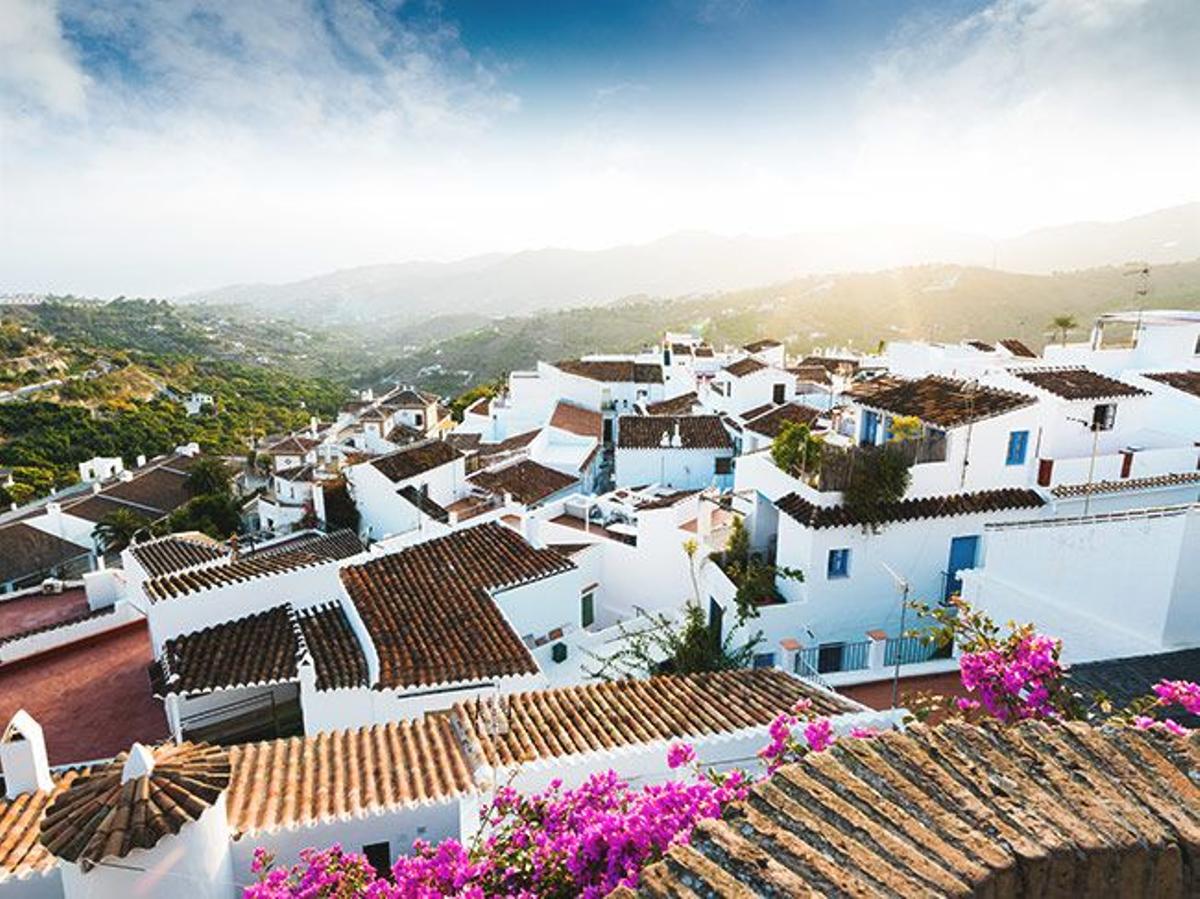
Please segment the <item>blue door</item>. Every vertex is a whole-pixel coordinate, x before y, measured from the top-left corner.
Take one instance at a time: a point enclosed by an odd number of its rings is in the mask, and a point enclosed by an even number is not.
[[[877,433],[879,421],[878,413],[870,410],[865,410],[863,419],[861,441],[861,445],[875,445],[877,438]]]
[[[963,570],[975,567],[977,560],[979,536],[973,535],[952,538],[950,546],[949,557],[946,573],[944,599],[960,594],[962,585],[959,572]]]

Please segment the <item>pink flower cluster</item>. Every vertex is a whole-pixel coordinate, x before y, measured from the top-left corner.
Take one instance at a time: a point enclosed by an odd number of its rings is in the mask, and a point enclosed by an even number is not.
[[[1191,715],[1200,715],[1200,685],[1194,682],[1179,680],[1161,680],[1152,688],[1162,706],[1178,705]]]
[[[960,656],[960,669],[962,682],[967,691],[979,696],[978,702],[990,714],[1002,722],[1032,718],[1055,718],[1060,716],[1054,700],[1064,672],[1059,660],[1061,642],[1040,634],[1030,633],[1021,637],[1012,647],[1004,649],[990,648],[964,653]],[[977,707],[972,699],[957,703],[960,709],[966,710]]]
[[[557,780],[541,793],[525,797],[510,788],[499,789],[486,817],[485,837],[470,848],[453,839],[434,846],[417,842],[411,855],[400,859],[393,867],[393,881],[359,877],[358,859],[334,849],[323,853],[307,852],[296,869],[269,869],[269,858],[256,863],[261,881],[244,894],[249,899],[362,896],[372,899],[432,899],[436,897],[582,897],[598,899],[620,885],[635,886],[642,867],[662,856],[673,844],[686,843],[697,821],[718,817],[727,802],[746,797],[748,784],[742,772],[649,785],[635,790],[611,771],[594,775],[576,789],[564,789]],[[683,765],[695,758],[693,749],[673,747],[672,758]],[[345,884],[353,880],[357,891],[344,892]]]

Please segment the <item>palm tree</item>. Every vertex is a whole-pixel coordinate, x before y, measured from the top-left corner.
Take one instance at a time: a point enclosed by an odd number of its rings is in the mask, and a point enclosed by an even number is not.
[[[1061,344],[1065,345],[1067,334],[1071,331],[1076,329],[1078,325],[1076,319],[1071,315],[1065,314],[1057,316],[1052,320],[1051,325],[1055,332],[1059,334]]]
[[[92,532],[92,536],[101,552],[106,555],[119,552],[126,548],[137,534],[149,527],[149,521],[128,508],[119,508],[107,514],[97,523]]]
[[[187,481],[187,490],[192,496],[225,495],[229,493],[230,472],[224,462],[218,458],[205,456],[195,461],[189,471]]]

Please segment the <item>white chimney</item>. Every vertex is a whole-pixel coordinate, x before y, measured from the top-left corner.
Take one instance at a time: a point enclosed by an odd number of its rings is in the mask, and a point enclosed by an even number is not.
[[[540,541],[540,520],[535,516],[530,514],[525,516],[524,527],[524,538],[530,545],[536,548],[542,548]]]
[[[662,434],[660,441],[660,446],[665,448],[671,446],[670,434],[665,430]]]
[[[48,522],[54,532],[61,532],[63,527],[63,515],[61,503],[56,502],[48,502],[44,508]]]
[[[138,454],[136,457],[136,467],[141,468],[145,466],[147,460],[145,454]]]
[[[4,776],[7,798],[12,799],[19,795],[39,790],[48,791],[54,787],[50,773],[42,728],[25,710],[21,709],[13,716],[0,738],[0,768]]]
[[[101,493],[101,484],[98,482],[93,482],[91,485],[91,491],[93,495]]]
[[[118,473],[118,480],[122,482],[131,482],[133,479],[133,473],[127,470],[123,470]]]
[[[309,427],[311,437],[316,438],[318,434],[318,428],[319,422],[317,416],[310,416]]]
[[[682,440],[680,432],[679,422],[676,420],[674,427],[674,433],[670,445],[677,448],[682,447]]]
[[[153,772],[155,765],[154,756],[150,749],[136,741],[131,747],[122,770],[122,783],[148,776]]]

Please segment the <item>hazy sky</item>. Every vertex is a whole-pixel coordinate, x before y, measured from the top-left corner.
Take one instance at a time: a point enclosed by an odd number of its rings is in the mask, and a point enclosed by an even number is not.
[[[552,245],[585,248],[648,240],[681,229],[774,235],[867,223],[915,223],[1000,236],[1064,221],[1121,218],[1200,197],[1200,2],[1196,0],[1013,0],[923,3],[854,0],[778,3],[771,0],[548,0],[539,3],[299,0],[0,0],[0,290],[54,290],[99,295],[167,295],[234,282],[287,280],[347,266]]]

